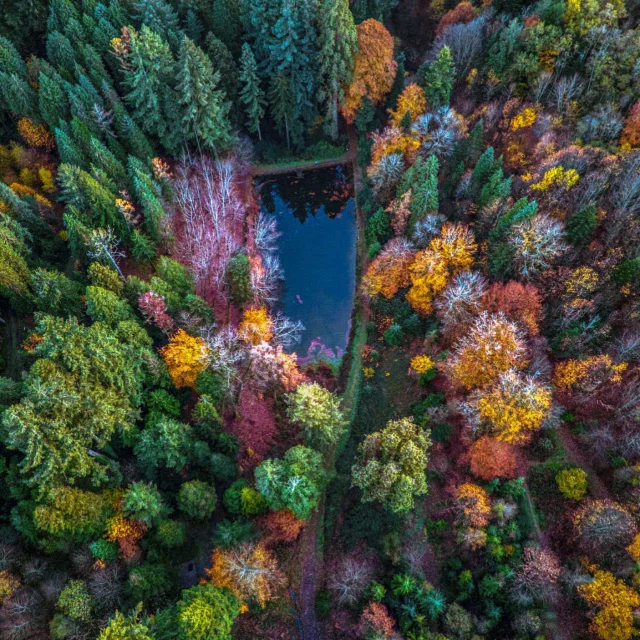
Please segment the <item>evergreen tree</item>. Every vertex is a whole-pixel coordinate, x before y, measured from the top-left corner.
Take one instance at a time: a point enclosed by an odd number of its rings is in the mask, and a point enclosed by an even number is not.
[[[240,80],[242,87],[239,97],[244,106],[246,117],[246,128],[252,133],[257,133],[260,140],[262,139],[261,134],[260,122],[264,116],[265,96],[260,84],[260,80],[257,71],[257,64],[254,56],[248,43],[244,43],[242,47],[242,55],[240,61]]]
[[[92,163],[98,168],[105,172],[109,177],[117,183],[118,187],[124,188],[126,180],[126,173],[122,164],[104,144],[94,137],[90,141],[91,159]]]
[[[452,56],[449,47],[445,45],[439,51],[436,58],[432,63],[428,65],[424,73],[423,87],[428,103],[431,108],[436,108],[449,105],[451,92],[455,78],[455,68]]]
[[[85,156],[65,130],[57,127],[54,132],[58,154],[61,162],[65,164],[78,166],[83,168],[87,166],[87,161]]]
[[[237,0],[214,0],[211,13],[212,33],[227,46],[230,51],[237,55],[240,49],[240,44],[242,41],[242,25],[240,17],[240,2]]]
[[[214,69],[220,73],[220,87],[224,92],[227,98],[232,104],[236,102],[238,95],[239,79],[238,68],[230,51],[222,41],[211,34],[206,37],[206,51]]]
[[[76,77],[76,58],[77,54],[68,38],[58,31],[48,32],[46,46],[47,59],[52,66],[68,81],[74,81]]]
[[[397,64],[396,72],[393,84],[386,100],[386,107],[390,110],[397,110],[397,102],[399,97],[405,88],[406,62],[404,53],[400,52],[396,58]]]
[[[224,93],[216,88],[220,80],[220,72],[214,72],[211,62],[204,52],[185,36],[181,49],[177,69],[177,90],[181,107],[183,129],[187,137],[223,151],[231,147],[235,139],[231,131],[228,118],[230,103],[226,102]]]
[[[140,204],[144,217],[145,227],[152,240],[157,242],[160,237],[160,222],[165,215],[161,200],[161,192],[159,187],[155,182],[146,168],[137,158],[130,156],[128,162],[128,175],[133,186],[133,190],[137,200]]]
[[[57,127],[60,120],[67,120],[70,114],[67,89],[61,76],[52,68],[51,75],[40,72],[39,77],[39,81],[38,102],[40,114],[52,131]]]
[[[7,109],[17,116],[26,116],[32,119],[36,119],[37,113],[37,97],[36,92],[32,89],[27,80],[14,73],[0,72],[0,96],[5,107]]]
[[[591,238],[597,226],[597,217],[595,204],[591,204],[574,213],[569,220],[566,225],[567,236],[570,243],[575,246],[583,246],[587,244]]]
[[[274,74],[271,78],[268,95],[271,114],[281,133],[284,128],[286,138],[287,146],[290,149],[290,129],[292,120],[295,116],[295,106],[288,78],[282,74]]]
[[[163,0],[139,0],[134,6],[135,18],[141,26],[144,25],[161,39],[168,42],[174,52],[178,50],[183,37],[179,28],[178,17],[171,5]]]
[[[26,66],[22,58],[11,41],[1,36],[0,37],[0,70],[5,73],[10,74],[15,74],[26,79]]]
[[[319,50],[318,75],[320,79],[320,85],[318,97],[325,106],[325,131],[335,140],[338,135],[338,102],[342,100],[344,96],[343,86],[350,83],[353,70],[353,60],[357,46],[357,33],[348,0],[321,0],[321,4],[318,14],[318,34]]]

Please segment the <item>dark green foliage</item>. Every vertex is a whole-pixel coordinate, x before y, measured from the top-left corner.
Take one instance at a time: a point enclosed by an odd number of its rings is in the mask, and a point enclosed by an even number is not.
[[[142,482],[137,482],[130,485],[124,495],[122,505],[123,513],[135,520],[139,521],[150,527],[169,513],[170,509],[165,504],[156,486]]]
[[[171,581],[166,566],[159,564],[152,564],[148,562],[137,567],[134,567],[129,574],[127,590],[133,602],[137,602],[146,601],[159,596],[166,592],[171,587]]]
[[[244,253],[237,253],[230,261],[227,268],[226,277],[227,286],[229,287],[231,298],[236,304],[243,305],[250,301],[252,296],[250,277],[250,265],[248,256]]]
[[[38,310],[48,314],[66,316],[79,316],[82,310],[82,285],[68,278],[61,272],[42,269],[36,269],[32,274],[32,286],[35,297],[35,305]]]
[[[591,204],[574,213],[569,219],[566,224],[567,237],[571,244],[578,247],[586,245],[592,237],[597,226],[596,204]]]
[[[177,548],[183,545],[186,539],[185,527],[182,522],[173,520],[163,520],[158,524],[156,534],[159,543],[163,546],[169,548]]]
[[[225,519],[216,526],[213,538],[213,542],[215,546],[225,548],[231,548],[248,541],[254,536],[254,529],[250,521],[236,520],[231,521]]]
[[[248,131],[252,133],[257,133],[260,140],[262,139],[260,123],[265,114],[265,109],[266,101],[264,92],[261,87],[256,60],[248,44],[244,43],[242,49],[242,55],[240,61],[240,73],[239,78],[242,86],[239,96],[240,100],[244,106],[245,114],[246,118],[245,123]]]
[[[397,346],[401,344],[404,336],[404,333],[401,326],[394,323],[384,332],[383,336],[384,340],[388,345],[393,346]]]
[[[620,286],[632,283],[637,283],[640,279],[640,257],[635,257],[637,258],[624,260],[615,268],[612,275],[615,282]]]
[[[178,495],[178,507],[191,518],[203,520],[209,518],[214,511],[217,501],[217,497],[214,487],[202,481],[195,480],[183,484],[180,488]]]

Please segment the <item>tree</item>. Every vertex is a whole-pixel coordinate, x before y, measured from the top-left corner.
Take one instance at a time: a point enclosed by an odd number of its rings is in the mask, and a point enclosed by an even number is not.
[[[390,90],[394,81],[397,64],[393,56],[394,47],[393,38],[381,22],[373,19],[368,19],[356,26],[358,35],[357,52],[354,58],[354,69],[352,82],[345,88],[345,98],[341,105],[341,112],[348,123],[353,123],[364,98],[368,97],[374,104],[379,104]]]
[[[448,27],[454,24],[466,24],[474,20],[477,16],[476,12],[471,2],[464,0],[446,13],[444,15],[441,19],[436,30],[436,36],[442,35]]]
[[[7,446],[23,453],[22,471],[29,474],[29,482],[41,487],[86,477],[96,483],[106,478],[107,466],[98,451],[108,444],[116,428],[124,433],[133,428],[141,398],[143,375],[143,349],[120,340],[111,329],[100,323],[87,327],[81,326],[75,318],[65,319],[42,315],[36,329],[41,339],[33,351],[38,358],[26,377],[22,401],[5,412],[2,423],[7,432]]]
[[[574,523],[581,545],[585,550],[598,556],[613,550],[625,548],[633,539],[636,532],[635,521],[629,512],[622,506],[608,499],[602,500],[588,500],[582,503],[574,517]]]
[[[573,468],[560,471],[555,478],[559,489],[563,496],[569,499],[581,501],[585,496],[588,488],[587,475],[584,470],[577,468]]]
[[[594,234],[597,226],[597,213],[595,204],[591,204],[577,211],[571,216],[566,225],[567,238],[572,245],[578,247],[586,245]]]
[[[529,334],[536,336],[539,332],[539,325],[542,315],[542,301],[538,290],[533,284],[524,284],[511,280],[505,284],[501,283],[494,283],[483,296],[481,302],[482,309],[494,314],[503,313],[507,319],[519,324],[526,329]]]
[[[256,309],[246,309],[243,315],[243,319],[238,328],[238,335],[246,342],[253,345],[257,345],[263,342],[268,342],[273,336],[273,322],[266,307],[260,307]]]
[[[297,539],[305,523],[299,519],[289,509],[285,509],[277,511],[272,511],[260,518],[260,527],[264,534],[264,543],[268,545],[282,543],[292,543]]]
[[[525,346],[517,326],[511,322],[502,314],[490,314],[483,312],[478,317],[468,333],[457,341],[454,345],[445,366],[445,371],[452,382],[468,389],[489,384],[501,374],[513,368],[521,369],[526,365]]]
[[[401,289],[407,286],[410,282],[409,267],[414,262],[414,254],[410,245],[404,238],[394,238],[388,242],[382,250],[369,265],[367,271],[362,280],[362,289],[365,294],[372,297],[377,295],[381,295],[388,299],[393,297]]]
[[[337,443],[345,426],[345,422],[340,407],[340,400],[328,390],[316,383],[305,383],[299,385],[294,392],[287,397],[289,403],[288,416],[290,420],[301,425],[306,444],[315,448],[322,450]]]
[[[250,133],[257,133],[260,140],[262,139],[261,132],[260,123],[265,114],[264,107],[266,103],[265,95],[260,85],[260,79],[257,72],[258,68],[255,58],[249,44],[245,42],[242,46],[242,53],[240,61],[240,74],[239,78],[242,86],[239,96],[240,100],[244,105],[246,117],[245,123]]]
[[[211,13],[212,30],[216,37],[223,41],[230,51],[237,55],[239,47],[239,44],[242,40],[241,8],[238,0],[214,0]]]
[[[107,627],[102,630],[98,636],[98,640],[153,640],[153,635],[145,619],[141,621],[139,619],[142,606],[138,605],[137,609],[128,617],[117,611],[109,621]]]
[[[160,414],[160,417],[142,431],[134,447],[134,452],[138,462],[150,477],[154,477],[156,470],[164,468],[179,471],[186,465],[192,453],[194,441],[191,428],[187,425]]]
[[[195,388],[197,377],[207,366],[208,347],[203,339],[190,336],[181,328],[171,339],[168,345],[159,351],[166,363],[173,381],[177,388],[188,387]]]
[[[228,116],[231,107],[222,91],[216,88],[220,80],[220,73],[214,71],[210,60],[203,51],[189,39],[185,37],[182,43],[176,70],[178,102],[181,106],[181,118],[183,131],[186,137],[221,151],[227,150],[232,146],[235,139],[231,132]]]
[[[429,64],[424,73],[423,86],[425,97],[431,109],[447,106],[449,105],[451,93],[455,79],[455,67],[449,47],[445,45],[441,48],[433,62]]]
[[[289,449],[282,459],[268,459],[261,463],[255,470],[256,489],[265,497],[270,508],[274,510],[289,509],[301,520],[308,520],[313,509],[317,506],[325,480],[325,474],[321,455],[311,449],[301,446],[296,446]]]
[[[179,638],[191,640],[231,640],[231,631],[235,620],[240,611],[238,599],[229,589],[216,587],[211,584],[203,583],[183,591],[181,598],[176,605],[176,615]]]
[[[86,583],[82,580],[70,580],[61,592],[55,607],[66,615],[73,619],[88,622],[92,619],[92,609],[94,604],[87,590]]]
[[[539,601],[550,602],[558,595],[558,583],[561,572],[561,564],[553,552],[528,546],[523,553],[523,563],[516,574],[512,588],[512,596],[520,605],[529,606]]]
[[[275,73],[270,79],[268,94],[268,99],[272,116],[281,134],[284,127],[284,129],[288,149],[290,147],[290,135],[292,123],[295,116],[295,103],[288,78],[282,73]]]
[[[424,92],[416,83],[411,83],[403,90],[398,99],[397,106],[395,111],[391,110],[389,111],[391,118],[390,122],[392,127],[399,128],[403,128],[402,124],[408,113],[409,124],[413,123],[417,117],[425,112],[427,107],[427,103]]]
[[[365,608],[362,613],[359,622],[359,629],[361,634],[365,637],[373,636],[382,640],[391,640],[397,636],[394,620],[387,608],[384,604],[377,602],[370,602]]]
[[[214,549],[211,569],[207,569],[207,573],[214,587],[229,589],[244,606],[249,601],[255,601],[263,609],[267,602],[276,598],[280,590],[286,583],[286,578],[279,568],[275,555],[262,544],[250,544],[246,543],[237,548],[228,550]]]
[[[319,45],[318,62],[318,75],[320,79],[320,86],[317,99],[325,105],[324,112],[324,128],[327,134],[335,140],[338,136],[338,104],[344,100],[344,87],[350,83],[353,71],[358,36],[351,11],[347,0],[322,0],[318,12],[318,41]]]
[[[24,229],[15,221],[4,213],[0,211],[0,295],[11,296],[11,295],[28,296],[31,276],[25,257],[28,250],[24,240],[26,236]]]
[[[244,253],[238,253],[232,257],[228,264],[225,276],[230,293],[231,298],[237,305],[242,305],[250,301],[253,296],[251,285],[251,271],[250,262],[248,256]]]
[[[178,505],[181,511],[182,511],[192,518],[197,519],[204,520],[210,517],[216,507],[217,499],[215,488],[209,484],[205,482],[197,480],[192,480],[181,485],[178,495]]]
[[[632,106],[626,119],[624,127],[621,134],[621,144],[627,144],[633,147],[640,146],[640,99]]]
[[[483,436],[476,441],[472,445],[469,453],[472,473],[483,480],[492,480],[496,478],[515,478],[517,470],[517,459],[514,447],[495,438],[487,436]]]
[[[369,435],[359,446],[357,459],[352,469],[352,483],[363,491],[362,498],[363,502],[379,501],[396,513],[408,512],[414,505],[414,497],[427,494],[426,469],[428,458],[428,450],[431,444],[428,431],[424,432],[414,423],[411,417],[389,421],[383,430]]]
[[[122,510],[124,514],[133,519],[141,522],[148,526],[152,526],[167,515],[171,511],[164,503],[159,491],[155,485],[142,482],[135,482],[130,485],[125,492],[122,504]]]

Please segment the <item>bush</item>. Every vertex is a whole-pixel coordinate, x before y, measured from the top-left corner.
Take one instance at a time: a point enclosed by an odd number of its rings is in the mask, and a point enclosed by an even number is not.
[[[251,299],[252,295],[250,277],[250,265],[248,256],[243,253],[237,253],[229,262],[226,274],[226,281],[230,291],[231,298],[236,304],[241,305],[245,304]]]
[[[211,516],[216,507],[217,499],[216,493],[214,487],[207,483],[202,481],[194,480],[183,484],[180,488],[178,496],[178,505],[181,510],[194,519],[199,519],[203,520]]]
[[[326,141],[319,141],[305,149],[301,157],[305,160],[323,160],[330,159],[341,156],[345,151],[343,146],[332,144]]]

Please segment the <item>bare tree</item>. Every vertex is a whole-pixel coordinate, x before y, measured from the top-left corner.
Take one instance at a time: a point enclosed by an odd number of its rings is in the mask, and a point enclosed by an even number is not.
[[[435,41],[429,56],[433,60],[444,46],[448,46],[450,50],[455,64],[456,74],[458,78],[466,77],[481,53],[485,42],[486,19],[483,15],[466,24],[455,24],[448,27]]]
[[[330,590],[334,592],[339,604],[353,605],[360,599],[371,580],[373,575],[372,568],[368,561],[356,557],[352,555],[343,558],[331,573],[328,585]]]
[[[563,113],[570,101],[578,97],[584,91],[584,86],[578,74],[574,74],[571,76],[562,76],[555,82],[551,94],[550,99],[552,103],[559,112]]]
[[[111,264],[121,277],[124,278],[122,273],[116,261],[125,257],[125,253],[119,248],[120,241],[115,234],[110,228],[104,229],[101,228],[92,230],[85,239],[88,257],[99,260],[103,260]]]

